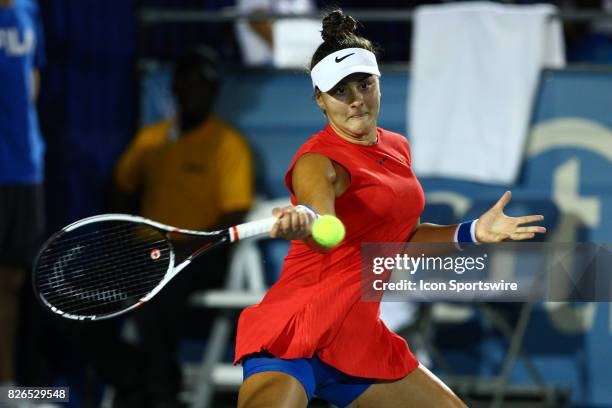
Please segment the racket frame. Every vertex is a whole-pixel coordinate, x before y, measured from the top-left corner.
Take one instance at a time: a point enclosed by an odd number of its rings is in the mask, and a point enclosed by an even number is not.
[[[109,319],[128,312],[142,305],[152,298],[171,280],[197,257],[208,250],[215,248],[224,244],[238,241],[246,238],[268,234],[277,218],[272,217],[235,226],[226,229],[208,232],[177,228],[139,216],[117,213],[97,215],[85,218],[70,224],[51,236],[40,249],[34,263],[32,285],[38,299],[45,307],[54,313],[68,319],[83,321],[87,320],[92,321]],[[162,232],[169,245],[169,257],[168,268],[164,276],[154,288],[134,304],[119,311],[103,315],[77,315],[65,312],[50,303],[40,292],[37,287],[36,269],[40,258],[49,245],[60,236],[71,231],[89,224],[108,221],[124,221],[145,224],[155,228]],[[210,237],[219,236],[219,240],[209,242],[197,249],[178,265],[174,265],[176,258],[172,242],[169,238],[169,234],[176,234],[199,237]]]

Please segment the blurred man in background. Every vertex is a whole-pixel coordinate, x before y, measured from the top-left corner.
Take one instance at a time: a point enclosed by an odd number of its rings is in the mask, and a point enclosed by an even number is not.
[[[220,86],[220,72],[215,59],[208,50],[190,51],[176,63],[172,85],[178,112],[175,118],[155,124],[140,131],[120,159],[116,168],[115,181],[119,189],[126,194],[140,193],[140,213],[147,218],[181,228],[200,230],[212,230],[241,223],[253,202],[253,179],[251,153],[247,143],[238,132],[212,115],[213,109]],[[177,395],[181,386],[181,375],[175,354],[183,327],[186,304],[191,293],[200,288],[220,287],[223,283],[227,264],[227,251],[214,251],[209,255],[197,259],[185,274],[171,283],[150,303],[135,315],[146,362],[143,370],[148,380],[146,394],[150,401],[148,407],[178,407]],[[180,248],[176,248],[179,258],[196,248],[187,239]]]
[[[44,231],[43,195],[44,145],[40,132],[35,104],[39,88],[39,70],[44,61],[43,40],[37,3],[32,0],[0,0],[0,81],[1,85],[0,100],[0,385],[12,385],[15,381],[15,366],[16,332],[18,320],[18,298],[25,279],[26,270],[30,267]]]

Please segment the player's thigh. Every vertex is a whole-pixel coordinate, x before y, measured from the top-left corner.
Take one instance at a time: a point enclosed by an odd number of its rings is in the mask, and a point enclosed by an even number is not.
[[[372,385],[355,401],[347,408],[424,408],[428,407],[443,408],[463,408],[467,406],[440,380],[436,376],[423,366],[419,366],[417,369],[405,377],[397,381],[381,382]]]
[[[306,408],[308,404],[308,400],[307,395],[302,385],[297,379],[290,375],[285,373],[272,371],[268,371],[255,374],[246,379],[240,388],[238,400],[238,408]]]

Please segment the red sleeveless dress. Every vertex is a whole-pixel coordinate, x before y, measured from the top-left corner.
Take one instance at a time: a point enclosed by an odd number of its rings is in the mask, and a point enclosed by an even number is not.
[[[316,253],[300,241],[293,241],[285,260],[280,278],[269,290],[261,303],[244,309],[239,319],[235,358],[235,364],[248,354],[266,351],[282,359],[309,358],[316,353],[322,361],[351,376],[381,379],[400,379],[418,367],[418,362],[403,339],[389,330],[381,320],[379,302],[361,302],[361,244],[365,242],[405,242],[415,226],[424,207],[423,191],[411,168],[409,144],[403,136],[378,128],[378,144],[370,146],[357,145],[341,138],[328,126],[302,145],[288,170],[285,181],[291,193],[292,203],[297,204],[292,189],[292,171],[298,157],[309,152],[322,154],[343,166],[350,174],[351,182],[346,192],[335,200],[335,211],[346,227],[346,239],[328,254]]]

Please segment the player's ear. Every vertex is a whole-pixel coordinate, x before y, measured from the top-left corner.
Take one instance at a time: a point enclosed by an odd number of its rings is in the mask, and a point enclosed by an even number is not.
[[[323,101],[323,93],[317,88],[315,88],[314,95],[315,101],[321,110],[325,111],[325,105]]]

